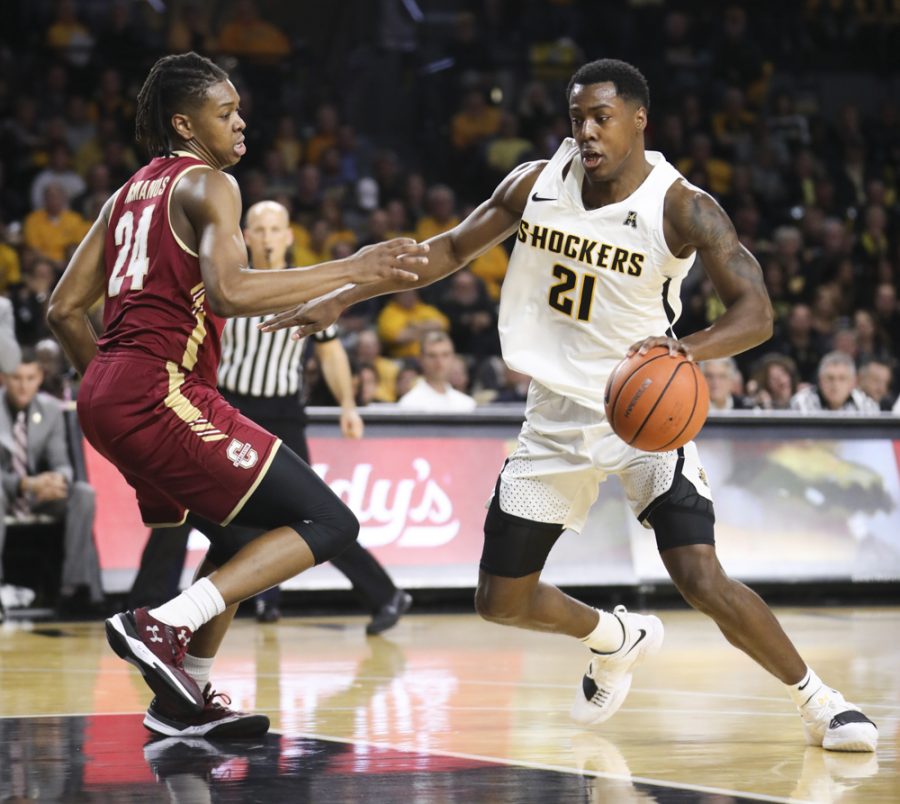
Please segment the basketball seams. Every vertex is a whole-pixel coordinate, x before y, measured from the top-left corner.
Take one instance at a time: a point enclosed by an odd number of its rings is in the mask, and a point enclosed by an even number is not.
[[[611,425],[615,418],[617,409],[617,405],[622,395],[624,388],[633,376],[638,372],[655,361],[668,355],[668,350],[664,353],[650,358],[644,361],[639,362],[621,382],[612,402],[608,404],[608,412],[607,417]],[[611,387],[623,367],[621,363],[609,380]],[[664,347],[654,347],[657,348],[666,348]]]
[[[699,370],[693,362],[685,361],[681,363],[673,374],[673,379],[676,372],[683,366],[688,366],[692,369],[691,374],[694,384],[694,391],[691,411],[680,431],[672,438],[667,442],[659,447],[657,451],[662,451],[669,445],[678,440],[692,422],[696,411],[699,394],[697,371]],[[663,397],[661,393],[660,399]]]
[[[652,416],[654,412],[662,400],[675,377],[679,369],[687,361],[679,361],[672,372],[641,424],[627,444],[633,445],[640,435],[647,422]],[[651,361],[646,361],[642,366],[648,365]]]

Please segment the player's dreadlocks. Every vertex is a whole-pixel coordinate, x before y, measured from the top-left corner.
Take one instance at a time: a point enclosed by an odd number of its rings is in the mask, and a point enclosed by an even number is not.
[[[170,122],[173,114],[184,109],[186,103],[196,107],[204,101],[207,91],[213,85],[228,78],[227,73],[208,59],[193,52],[172,55],[161,58],[152,67],[138,95],[135,127],[137,140],[144,145],[151,157],[168,155],[172,152],[174,133]]]

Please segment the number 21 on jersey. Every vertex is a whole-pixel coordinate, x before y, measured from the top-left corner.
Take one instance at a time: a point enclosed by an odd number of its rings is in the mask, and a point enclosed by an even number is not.
[[[136,229],[134,223],[134,213],[130,210],[126,211],[119,217],[114,234],[114,242],[118,249],[115,263],[108,284],[108,297],[120,295],[124,281],[128,276],[132,279],[128,290],[139,290],[143,288],[144,280],[149,268],[149,260],[147,254],[147,244],[151,218],[156,205],[152,204],[142,210]]]
[[[595,283],[595,276],[587,273],[581,275],[567,266],[558,263],[553,266],[553,276],[559,281],[550,288],[548,301],[550,306],[571,318],[574,312],[579,321],[589,321],[593,299]],[[575,302],[569,295],[573,290],[577,299],[577,311]]]

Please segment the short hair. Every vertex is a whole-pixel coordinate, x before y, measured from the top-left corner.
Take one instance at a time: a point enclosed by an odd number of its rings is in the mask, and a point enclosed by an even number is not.
[[[727,368],[732,377],[742,376],[736,361],[735,361],[733,357],[728,356],[724,357],[716,358],[711,358],[701,362],[701,371],[708,366],[723,365]]]
[[[169,155],[173,150],[174,131],[171,125],[171,116],[188,104],[198,106],[203,102],[210,87],[228,78],[227,73],[208,59],[192,51],[188,53],[166,56],[157,60],[151,69],[138,95],[135,123],[136,138],[146,149],[151,157]]]
[[[36,348],[31,345],[23,345],[21,347],[21,356],[19,362],[20,365],[33,364],[39,364],[39,361]]]
[[[586,64],[579,68],[570,79],[566,92],[566,100],[570,100],[573,87],[577,84],[583,85],[610,82],[615,86],[617,95],[624,99],[634,101],[649,111],[650,105],[649,87],[645,77],[638,68],[626,62],[615,59],[600,59]]]
[[[420,348],[423,355],[426,346],[435,343],[449,342],[453,347],[453,342],[449,335],[445,332],[440,330],[430,330],[421,337],[420,344]]]
[[[837,351],[833,351],[826,354],[820,361],[817,373],[819,375],[827,368],[831,366],[844,366],[849,368],[852,376],[856,376],[856,366],[853,358],[844,352]]]

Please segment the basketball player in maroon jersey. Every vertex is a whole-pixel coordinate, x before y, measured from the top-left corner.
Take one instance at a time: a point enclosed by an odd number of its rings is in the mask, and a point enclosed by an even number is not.
[[[117,466],[136,492],[143,519],[150,527],[189,521],[210,537],[211,547],[192,587],[161,607],[118,614],[107,621],[107,638],[118,655],[138,667],[156,695],[143,722],[153,731],[166,735],[249,736],[266,731],[268,718],[231,711],[207,683],[213,658],[240,602],[340,553],[358,535],[358,520],[305,463],[275,437],[228,405],[215,388],[222,317],[278,311],[351,282],[363,284],[387,279],[414,281],[427,249],[403,238],[365,249],[348,258],[311,267],[270,272],[252,272],[240,227],[241,203],[237,183],[222,170],[236,164],[246,151],[238,94],[224,71],[203,57],[190,53],[162,58],[152,68],[138,96],[136,135],[154,158],[108,200],[53,293],[48,313],[50,325],[83,379],[78,398],[79,419],[89,443]],[[249,544],[233,544],[223,528],[231,522],[269,529]],[[86,313],[100,296],[105,296],[103,335],[96,338]]]

